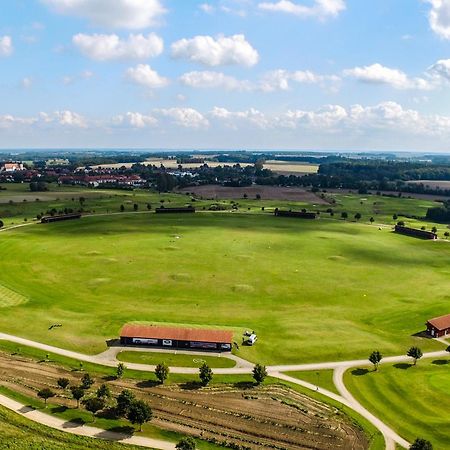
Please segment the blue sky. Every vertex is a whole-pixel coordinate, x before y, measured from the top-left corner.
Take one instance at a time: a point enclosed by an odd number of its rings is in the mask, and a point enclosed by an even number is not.
[[[3,4],[0,20],[0,148],[51,147],[91,147],[277,149],[393,150],[450,151],[450,0],[68,0],[17,0]]]

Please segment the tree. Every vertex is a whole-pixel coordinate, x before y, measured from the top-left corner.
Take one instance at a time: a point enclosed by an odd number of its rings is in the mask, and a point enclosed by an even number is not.
[[[138,211],[139,207],[139,205],[135,203],[133,206],[133,208],[135,212]]]
[[[117,367],[116,372],[116,378],[118,379],[122,378],[123,375],[125,370],[125,366],[124,363],[120,362]]]
[[[203,363],[201,367],[199,369],[199,377],[203,385],[205,386],[211,381],[213,377],[213,373],[210,367],[205,363]]]
[[[178,450],[195,450],[196,448],[196,444],[195,440],[191,437],[184,437],[177,443],[175,448]]]
[[[65,389],[69,386],[70,382],[67,378],[59,378],[57,381],[58,386],[62,389]]]
[[[344,220],[348,218],[348,213],[346,212],[342,212],[341,214],[341,218],[344,219]]]
[[[420,348],[413,346],[408,350],[407,355],[408,356],[414,359],[414,365],[416,365],[418,360],[423,356],[423,354]]]
[[[4,225],[4,222],[0,220],[0,227],[1,229]]]
[[[394,221],[398,219],[398,215],[397,214],[393,214],[392,218],[393,218]]]
[[[92,413],[93,419],[93,423],[95,420],[95,415],[98,411],[102,410],[105,406],[105,400],[102,398],[95,397],[91,397],[83,401],[86,410]]]
[[[266,377],[267,375],[267,371],[265,366],[258,364],[256,364],[253,369],[252,374],[253,372],[253,377],[256,382],[258,385],[262,383]]]
[[[433,226],[431,230],[433,233],[437,233],[437,227],[435,226]]]
[[[372,218],[371,216],[369,220],[372,225],[374,221],[374,220],[373,216]]]
[[[450,353],[450,347],[449,345],[446,349],[446,352]]]
[[[116,398],[117,405],[116,408],[116,413],[119,417],[123,417],[127,416],[130,407],[132,403],[136,400],[134,395],[131,391],[127,390],[123,390]]]
[[[354,218],[359,221],[361,218],[362,217],[360,213],[359,212],[355,214]]]
[[[127,415],[128,420],[133,424],[139,424],[139,431],[142,431],[142,425],[147,422],[151,420],[153,415],[152,410],[148,403],[144,401],[140,400],[136,400],[131,403]]]
[[[403,221],[398,221],[397,224],[399,227],[403,227],[405,226],[405,222]]]
[[[374,369],[375,371],[378,370],[378,366],[382,359],[382,354],[378,351],[373,351],[368,358],[370,362],[374,365]]]
[[[424,439],[418,438],[414,441],[414,443],[410,446],[410,450],[433,450],[433,445],[428,441]]]
[[[109,387],[105,384],[102,384],[97,390],[96,394],[98,398],[106,399],[110,397],[111,396],[111,392]]]
[[[47,406],[47,400],[55,396],[55,394],[52,390],[48,388],[45,388],[38,391],[37,395],[39,398],[44,399],[45,406]]]
[[[168,377],[169,373],[169,368],[165,363],[161,363],[156,366],[155,371],[155,375],[161,384],[165,384],[164,383]]]
[[[80,386],[72,386],[71,389],[72,396],[77,402],[77,408],[79,408],[79,404],[81,399],[83,398],[85,394],[85,390]]]
[[[123,212],[124,212],[125,208],[123,204],[120,206],[120,211]]]
[[[450,235],[450,233],[448,231],[444,232],[445,239],[446,237],[447,239]],[[0,229],[2,225],[1,224],[1,220],[0,223]]]
[[[94,381],[89,374],[90,373],[85,373],[82,378],[81,381],[81,387],[86,390],[90,388],[94,383]]]

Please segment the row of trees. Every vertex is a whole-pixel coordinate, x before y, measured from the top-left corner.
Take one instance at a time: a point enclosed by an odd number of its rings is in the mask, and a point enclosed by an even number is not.
[[[416,365],[418,360],[422,358],[423,354],[422,350],[418,347],[414,346],[411,346],[406,353],[407,356],[412,358],[413,360],[413,364]],[[382,354],[377,350],[371,353],[368,359],[374,366],[374,370],[377,371],[380,363],[383,358]],[[447,349],[450,353],[450,345]]]

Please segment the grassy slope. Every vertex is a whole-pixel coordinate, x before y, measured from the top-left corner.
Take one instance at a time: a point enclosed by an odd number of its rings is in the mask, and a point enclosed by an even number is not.
[[[359,401],[403,436],[412,441],[418,436],[430,440],[436,449],[450,449],[450,430],[448,426],[450,419],[450,378],[449,369],[450,361],[446,360],[429,361],[423,360],[415,368],[405,364],[400,364],[393,366],[382,366],[378,372],[350,371],[345,374],[345,383]]]
[[[20,416],[0,406],[0,448],[14,450],[70,450],[107,450],[117,450],[138,449],[138,447],[92,439],[90,438],[80,437],[57,431],[35,423]]]
[[[422,330],[425,319],[447,312],[449,279],[450,246],[445,242],[426,242],[393,234],[387,229],[380,231],[374,226],[323,219],[314,223],[268,216],[223,213],[182,216],[131,215],[107,217],[86,217],[80,221],[22,228],[0,236],[0,250],[3,256],[0,262],[1,284],[28,298],[28,302],[12,308],[4,308],[0,320],[1,330],[58,345],[93,352],[101,350],[105,339],[116,337],[125,321],[142,320],[251,328],[258,332],[260,339],[254,348],[241,348],[241,356],[268,363],[319,361],[366,356],[368,349],[376,347],[385,354],[402,353],[414,340],[410,335]],[[425,350],[433,348],[436,344],[425,341],[420,344]],[[48,331],[48,325],[60,322],[64,327]],[[330,338],[324,346],[324,330]]]
[[[334,393],[339,394],[339,393],[333,382],[333,370],[320,370],[318,371],[302,371],[284,372],[290,376],[308,382],[319,387],[320,388],[324,388]]]
[[[235,363],[234,361],[225,357],[201,356],[179,354],[157,353],[139,352],[130,351],[126,352],[122,352],[118,354],[118,358],[120,361],[153,365],[165,362],[168,366],[177,367],[199,367],[204,361],[212,368],[219,368],[234,367]]]

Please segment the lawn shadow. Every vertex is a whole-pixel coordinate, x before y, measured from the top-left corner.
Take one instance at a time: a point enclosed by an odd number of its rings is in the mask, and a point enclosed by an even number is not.
[[[409,363],[397,363],[392,366],[398,369],[405,370],[406,370],[413,366],[413,364]]]
[[[29,412],[35,411],[37,409],[30,405],[26,405],[28,406],[23,406],[17,411],[23,414],[25,414]]]
[[[61,405],[57,405],[51,408],[50,409],[50,410],[52,414],[57,413],[61,413],[65,412],[68,408],[67,406]]]
[[[450,360],[445,360],[439,359],[441,360],[436,360],[432,361],[432,364],[437,365],[445,365],[450,364]]]
[[[203,385],[200,381],[190,381],[188,382],[182,383],[180,386],[181,389],[186,390],[197,390],[204,386]]]
[[[122,434],[127,436],[131,436],[134,434],[135,430],[132,426],[128,426],[124,425],[125,426],[115,426],[107,429],[108,431]]]
[[[241,390],[253,389],[255,387],[255,383],[251,381],[240,381],[233,384],[234,387]]]
[[[86,424],[86,422],[81,418],[75,418],[63,423],[62,427],[65,428],[77,428],[82,426]]]
[[[150,388],[155,387],[161,384],[159,381],[153,380],[143,380],[145,381],[140,381],[137,383],[136,384],[137,387],[144,388]]]
[[[426,330],[422,330],[422,331],[415,333],[410,336],[415,337],[417,337],[426,339],[430,340],[434,338],[428,334]]]
[[[103,377],[102,376],[102,380],[107,381],[105,382],[115,381],[117,380],[117,376],[111,375],[107,375]]]
[[[351,371],[352,375],[357,376],[363,376],[370,372],[369,371],[369,370],[365,368],[358,368]]]

